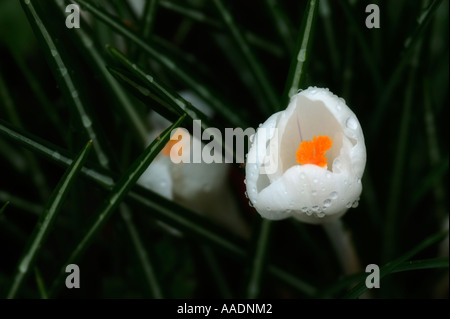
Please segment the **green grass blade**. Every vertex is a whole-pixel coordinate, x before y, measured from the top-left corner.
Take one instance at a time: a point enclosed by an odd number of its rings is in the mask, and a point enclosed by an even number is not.
[[[233,257],[243,259],[246,253],[243,247],[244,243],[238,241],[228,233],[224,233],[222,229],[218,229],[215,225],[198,215],[168,200],[149,190],[139,186],[135,186],[134,190],[129,192],[128,196],[128,200],[145,207],[147,212],[156,218],[199,239],[225,251]],[[47,142],[44,142],[29,134],[13,128],[9,125],[0,119],[0,134],[25,147],[43,156],[53,162],[63,166],[68,166],[73,162],[66,152]],[[307,296],[311,296],[315,294],[316,288],[308,283],[291,274],[278,266],[269,263],[268,268],[268,273],[274,277],[291,286]],[[111,190],[117,177],[116,175],[110,172],[106,173],[86,166],[81,169],[82,175],[103,188],[107,190]]]
[[[11,286],[7,295],[7,298],[11,299],[16,297],[21,287],[34,264],[41,248],[52,228],[53,223],[71,187],[74,183],[88,155],[92,145],[92,141],[89,141],[70,166],[54,190],[33,232],[18,264],[16,272]]]
[[[382,85],[382,79],[379,66],[376,65],[376,60],[373,55],[363,34],[361,31],[360,22],[355,18],[355,14],[353,13],[348,1],[339,1],[349,24],[352,32],[355,37],[358,44],[362,52],[362,55],[368,68],[370,74],[372,78],[373,85],[375,86],[375,91],[380,93]]]
[[[404,262],[404,263],[397,266],[392,272],[393,273],[397,273],[399,272],[410,271],[428,269],[448,269],[449,267],[449,261],[448,257],[438,257],[440,258],[435,258],[420,260],[415,260]]]
[[[295,42],[291,26],[288,18],[278,2],[273,0],[265,0],[264,2],[271,19],[276,28],[276,29],[286,48],[288,53],[292,53],[294,50],[294,42]]]
[[[38,289],[41,299],[48,299],[48,295],[46,287],[43,279],[41,273],[37,267],[34,268],[35,277]]]
[[[380,280],[384,277],[394,272],[400,266],[409,259],[420,252],[432,245],[439,242],[447,236],[448,231],[444,231],[446,232],[441,232],[427,238],[418,245],[403,255],[396,259],[386,264],[380,268]],[[364,281],[362,281],[347,293],[344,297],[350,299],[357,298],[368,289]],[[402,266],[404,268],[408,266]]]
[[[434,0],[428,7],[424,9],[417,20],[418,24],[415,30],[405,41],[405,48],[400,57],[399,56],[399,61],[395,69],[390,77],[386,82],[381,93],[380,98],[371,117],[370,125],[368,128],[368,136],[375,142],[378,135],[378,131],[389,107],[391,98],[397,87],[404,79],[403,73],[410,62],[411,57],[416,49],[417,44],[442,2],[442,0]]]
[[[75,80],[69,71],[72,66],[65,61],[66,55],[60,43],[58,44],[54,41],[50,31],[39,15],[35,7],[34,2],[26,0],[22,0],[21,3],[31,25],[38,38],[41,42],[48,61],[65,98],[70,105],[74,107],[80,118],[81,124],[87,135],[93,142],[93,147],[99,163],[103,166],[109,166],[109,160],[99,140],[98,133],[94,131],[93,122],[85,104],[81,96],[80,83]]]
[[[7,201],[6,201],[0,209],[0,216],[1,216],[6,208],[9,204],[11,202]]]
[[[52,161],[67,167],[67,166],[71,165],[73,160],[70,158],[69,153],[56,146],[44,141],[41,139],[33,135],[16,128],[15,128],[6,122],[0,119],[0,134],[36,153],[40,154]],[[82,167],[82,174],[97,182],[98,184],[107,189],[111,189],[114,184],[114,180],[108,175],[100,171],[85,167]]]
[[[263,219],[261,222],[254,250],[253,257],[250,270],[249,281],[247,287],[247,298],[251,299],[258,298],[260,293],[263,276],[264,271],[265,271],[268,249],[270,242],[270,235],[271,229],[273,222],[269,220]]]
[[[121,217],[124,222],[132,241],[133,245],[136,249],[136,253],[142,266],[144,274],[144,277],[151,291],[152,297],[158,299],[163,298],[162,290],[159,283],[152,264],[145,248],[142,241],[137,228],[132,218],[132,214],[129,208],[123,203],[120,208]]]
[[[280,102],[276,91],[264,69],[244,37],[242,33],[238,28],[234,21],[232,16],[228,9],[226,8],[221,0],[214,0],[214,4],[221,15],[224,23],[227,27],[228,31],[241,51],[253,74],[254,79],[259,87],[259,95],[264,96],[267,100],[266,104],[261,105],[268,116],[276,110]]]
[[[71,30],[75,40],[84,50],[82,50],[90,63],[94,72],[102,79],[102,83],[108,91],[112,94],[111,100],[116,102],[120,108],[120,110],[128,121],[136,137],[140,140],[142,145],[146,145],[147,141],[148,131],[141,115],[137,111],[133,103],[122,88],[106,69],[106,62],[101,54],[95,45],[94,41],[90,35],[82,28],[75,28]],[[64,3],[56,2],[62,12],[65,12],[65,8]]]
[[[93,241],[98,233],[109,219],[109,218],[134,184],[141,175],[148,167],[153,160],[159,153],[169,140],[171,132],[180,125],[186,116],[183,115],[160,135],[158,139],[154,140],[138,158],[134,162],[127,170],[116,184],[106,200],[94,216],[96,216],[94,222],[82,238],[70,255],[59,275],[52,286],[51,292],[54,292],[60,285],[65,274],[64,270],[66,265],[75,263],[81,255]]]
[[[77,0],[76,2],[80,4],[82,8],[90,12],[94,16],[108,25],[108,26],[136,44],[153,59],[158,62],[181,81],[189,88],[199,95],[199,97],[206,101],[212,108],[232,125],[236,127],[246,127],[245,122],[237,114],[234,108],[223,103],[218,94],[192,76],[192,70],[188,71],[182,68],[176,62],[164,55],[149,44],[151,42],[142,40],[141,38],[131,31],[115,21],[111,16],[103,12],[85,0]]]
[[[282,104],[279,106],[279,110],[286,107],[291,97],[295,94],[304,86],[305,80],[306,66],[310,53],[312,45],[312,32],[317,13],[318,1],[316,0],[309,0],[302,19],[302,24],[298,36],[295,54],[292,59],[284,91]]]
[[[383,253],[385,261],[391,259],[395,254],[398,233],[397,232],[397,226],[399,217],[403,210],[400,210],[400,201],[403,191],[403,174],[408,151],[408,138],[410,134],[410,129],[415,90],[415,83],[419,60],[420,52],[419,46],[411,63],[411,71],[405,91],[405,95],[403,109],[399,126],[399,131],[396,149],[395,159],[392,167],[390,187],[388,192],[389,196],[386,211],[385,233],[384,240]]]

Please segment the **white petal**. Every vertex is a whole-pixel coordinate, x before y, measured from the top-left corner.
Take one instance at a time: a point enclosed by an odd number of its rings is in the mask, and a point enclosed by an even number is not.
[[[172,186],[172,179],[170,169],[170,159],[166,156],[162,155],[158,155],[155,159],[141,176],[138,180],[138,183],[147,188],[168,199],[173,199]]]

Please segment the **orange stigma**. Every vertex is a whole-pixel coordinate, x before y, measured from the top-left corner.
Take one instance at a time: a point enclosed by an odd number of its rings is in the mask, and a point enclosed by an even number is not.
[[[179,134],[177,140],[171,139],[169,140],[161,151],[160,153],[170,157],[170,153],[173,146],[181,140],[182,136],[182,135]],[[182,156],[182,148],[180,148],[177,155]],[[174,137],[178,132],[178,128],[175,132]]]
[[[327,159],[324,154],[332,147],[332,140],[327,136],[315,136],[312,141],[305,141],[301,142],[297,151],[296,155],[297,163],[302,165],[309,164],[313,164],[322,167],[327,167]]]

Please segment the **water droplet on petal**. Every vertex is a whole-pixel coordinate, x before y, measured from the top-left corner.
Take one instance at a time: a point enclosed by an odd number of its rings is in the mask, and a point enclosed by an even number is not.
[[[332,175],[331,172],[327,172],[326,175],[327,178],[330,179]]]
[[[347,208],[351,208],[352,207],[352,203],[351,202],[347,202],[346,207]]]
[[[316,190],[312,190],[311,194],[314,196],[318,195],[317,194],[317,191]]]
[[[355,118],[353,117],[349,117],[346,121],[346,127],[353,130],[357,129],[358,125],[358,124]]]
[[[330,193],[329,196],[331,199],[337,199],[338,197],[338,193],[335,191],[334,191]]]
[[[308,211],[308,207],[302,207],[301,210],[303,212],[307,212]]]
[[[266,205],[266,210],[269,211],[271,211],[271,207],[267,206]]]
[[[357,183],[361,183],[361,178],[358,178],[357,181]]]
[[[301,173],[300,176],[301,179],[305,179],[305,174],[303,173]]]
[[[313,207],[312,205],[312,210],[316,212],[320,211],[320,207],[318,205],[314,205]]]
[[[356,208],[360,205],[359,204],[358,200],[357,200],[353,202],[352,207],[352,208]]]
[[[323,206],[325,207],[329,207],[331,204],[331,199],[327,199],[323,202]]]
[[[311,216],[312,215],[312,211],[308,210],[305,212],[307,216]]]
[[[250,199],[248,203],[250,207],[254,207],[254,206],[251,200]]]
[[[318,183],[318,179],[314,179],[313,182],[317,184]]]
[[[318,218],[322,218],[325,217],[325,213],[321,212],[320,212],[316,214]]]

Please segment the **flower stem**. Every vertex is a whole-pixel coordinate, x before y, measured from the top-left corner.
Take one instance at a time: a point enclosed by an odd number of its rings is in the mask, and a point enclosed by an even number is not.
[[[360,272],[361,272],[361,266],[355,248],[351,239],[351,233],[345,230],[342,221],[339,219],[322,224],[333,246],[340,263],[343,270],[346,275],[354,274]]]

